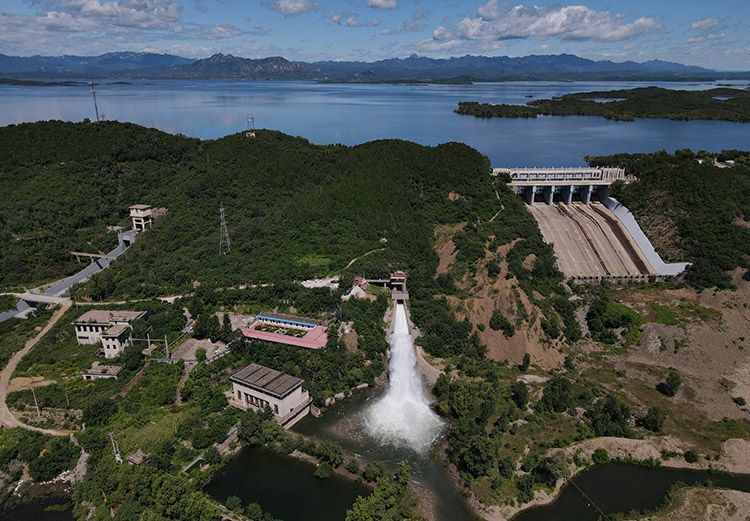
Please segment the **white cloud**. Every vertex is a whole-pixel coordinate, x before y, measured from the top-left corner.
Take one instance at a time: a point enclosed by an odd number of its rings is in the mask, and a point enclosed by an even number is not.
[[[311,0],[276,0],[270,5],[271,9],[279,12],[286,16],[293,16],[311,12],[317,10],[318,6]]]
[[[428,13],[423,10],[417,10],[411,15],[409,19],[404,21],[400,29],[386,28],[380,31],[380,34],[385,35],[390,35],[404,33],[412,33],[424,31],[427,27],[423,20],[427,17]]]
[[[344,25],[348,27],[375,27],[380,24],[380,20],[376,19],[365,21],[360,20],[357,14],[349,13],[341,13],[328,11],[325,15],[332,23],[339,25]]]
[[[55,9],[45,13],[46,17],[56,17],[60,19],[69,16],[77,20],[94,20],[100,23],[110,23],[116,26],[143,29],[149,29],[164,28],[180,20],[182,13],[182,6],[171,0],[119,0],[113,1],[89,0],[61,0],[53,3]]]
[[[395,9],[399,6],[397,0],[367,0],[367,6],[372,8],[384,10]]]
[[[468,42],[473,42],[479,48],[492,47],[492,42],[514,39],[541,38],[555,37],[565,40],[621,41],[655,31],[662,25],[651,17],[642,17],[628,23],[624,20],[624,16],[607,11],[597,11],[581,5],[548,7],[500,4],[497,0],[490,0],[479,8],[475,17],[466,17],[453,27],[440,26],[434,30],[432,39],[420,42],[419,49],[427,51],[466,48]]]
[[[719,24],[719,20],[715,18],[708,18],[706,19],[700,20],[693,22],[691,27],[693,31],[704,31],[711,28],[715,27]]]
[[[215,25],[211,30],[211,35],[216,39],[222,39],[231,38],[243,34],[243,31],[235,26],[225,24],[223,25]]]

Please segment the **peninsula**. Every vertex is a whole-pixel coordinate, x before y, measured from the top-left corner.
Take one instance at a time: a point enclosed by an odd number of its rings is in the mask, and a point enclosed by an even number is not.
[[[649,118],[679,120],[716,120],[740,122],[750,122],[750,91],[744,89],[724,87],[700,91],[676,90],[654,87],[645,87],[632,89],[575,93],[549,99],[534,100],[524,105],[504,104],[494,104],[465,101],[459,103],[456,113],[484,118],[500,117],[505,118],[534,118],[538,116],[600,116],[611,120],[630,121],[641,118]]]

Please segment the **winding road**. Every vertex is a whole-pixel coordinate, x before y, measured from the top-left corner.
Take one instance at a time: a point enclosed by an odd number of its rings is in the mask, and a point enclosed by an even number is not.
[[[54,436],[69,436],[72,431],[39,428],[21,422],[14,417],[6,403],[7,391],[11,378],[19,362],[60,319],[71,307],[73,301],[67,300],[62,301],[50,320],[38,334],[27,341],[23,348],[14,354],[0,373],[0,424],[9,428],[13,428],[17,427]]]

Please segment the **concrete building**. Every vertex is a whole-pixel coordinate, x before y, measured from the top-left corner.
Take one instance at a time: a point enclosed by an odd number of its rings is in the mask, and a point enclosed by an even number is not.
[[[117,379],[123,368],[117,365],[105,365],[98,362],[93,362],[92,366],[84,372],[83,377],[84,380],[111,379]]]
[[[326,346],[328,339],[326,329],[321,321],[304,317],[267,312],[256,315],[255,319],[249,327],[241,329],[242,334],[249,339],[259,340],[313,349],[320,349]]]
[[[146,204],[136,204],[129,207],[133,230],[138,231],[145,231],[147,227],[151,226],[153,223],[153,206]]]
[[[302,388],[303,380],[257,364],[250,364],[232,375],[230,379],[232,383],[232,394],[229,403],[234,406],[243,410],[262,410],[268,407],[272,411],[277,422],[284,428],[289,428],[309,413],[312,400],[307,390]]]
[[[585,167],[572,167],[568,168],[493,168],[493,175],[506,175],[510,177],[509,186],[518,194],[522,196],[529,205],[540,199],[547,204],[555,202],[562,202],[569,205],[575,200],[589,205],[593,198],[603,199],[608,196],[610,185],[616,181],[631,182],[636,178],[627,174],[624,169],[619,168]]]
[[[113,358],[119,355],[130,342],[132,323],[146,315],[146,311],[108,310],[90,310],[79,317],[74,323],[76,338],[79,344],[94,344],[101,341],[105,358]]]

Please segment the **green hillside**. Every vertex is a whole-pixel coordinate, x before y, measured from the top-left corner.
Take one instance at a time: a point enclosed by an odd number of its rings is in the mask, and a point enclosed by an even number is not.
[[[320,146],[275,132],[261,130],[253,141],[240,134],[205,142],[120,123],[78,124],[53,122],[0,128],[0,183],[6,188],[1,195],[0,285],[17,285],[52,279],[76,270],[70,251],[105,251],[115,244],[115,234],[106,232],[106,225],[127,224],[127,206],[140,201],[168,208],[168,215],[157,222],[94,288],[95,297],[147,295],[189,290],[194,280],[210,286],[279,281],[325,275],[342,270],[353,258],[382,247],[380,237],[388,238],[386,248],[359,261],[351,269],[376,274],[397,266],[413,271],[435,272],[431,241],[433,224],[490,218],[496,209],[486,159],[468,146],[453,143],[431,148],[400,141],[378,141],[356,147]],[[229,255],[218,255],[219,204],[224,201],[232,247]],[[449,192],[462,195],[451,202]]]
[[[748,152],[726,151],[719,159],[735,159],[736,165],[732,168],[720,168],[714,165],[714,156],[707,153],[701,153],[697,156],[687,149],[673,155],[665,152],[650,154],[621,154],[608,157],[588,157],[590,164],[622,166],[639,177],[639,181],[628,185],[614,185],[613,195],[631,210],[661,255],[672,261],[688,261],[692,263],[686,273],[686,281],[692,286],[700,289],[710,287],[729,288],[733,285],[727,272],[738,267],[750,269],[750,169],[748,165]]]

